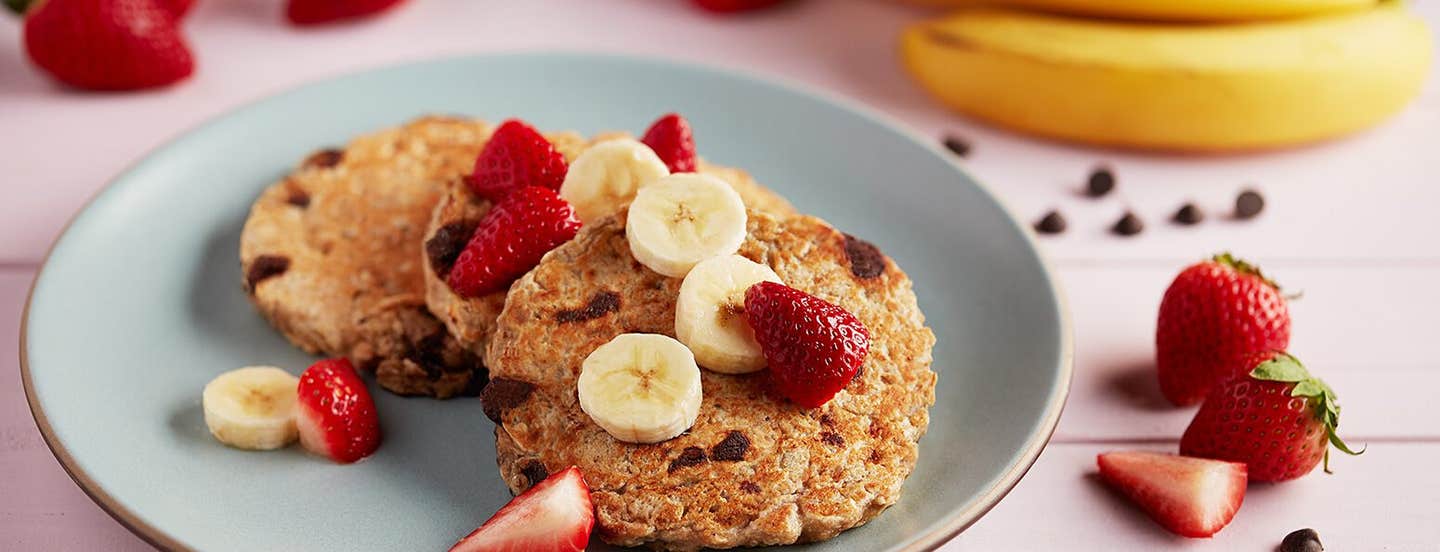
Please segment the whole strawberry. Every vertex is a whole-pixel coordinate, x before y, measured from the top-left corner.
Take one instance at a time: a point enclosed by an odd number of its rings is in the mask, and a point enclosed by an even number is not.
[[[551,189],[537,186],[528,186],[510,193],[483,217],[473,236],[458,257],[447,279],[449,286],[461,296],[474,297],[507,289],[511,283],[537,265],[546,253],[573,238],[581,226],[572,206]]]
[[[134,90],[168,85],[188,77],[194,71],[194,62],[187,44],[177,25],[178,17],[173,11],[184,7],[157,0],[46,0],[31,7],[24,20],[24,39],[27,53],[35,64],[61,82],[74,87],[93,90]]]
[[[291,23],[302,26],[315,25],[370,16],[386,11],[401,3],[404,0],[289,0],[286,7],[286,17]]]
[[[695,172],[697,163],[696,148],[691,127],[688,121],[678,114],[671,113],[661,117],[648,128],[641,141],[652,149],[665,163],[672,173]]]
[[[512,119],[504,122],[496,129],[479,154],[468,184],[477,195],[493,202],[498,201],[512,191],[528,186],[536,186],[558,191],[568,170],[565,159],[544,136],[531,126],[519,120]]]
[[[318,361],[302,373],[298,387],[298,401],[297,426],[302,446],[313,453],[325,456],[339,463],[352,463],[373,453],[379,446],[381,438],[377,412],[371,395],[348,359],[337,358]]]
[[[1335,393],[1322,381],[1313,377],[1295,357],[1283,352],[1265,352],[1252,355],[1248,363],[1254,369],[1215,388],[1205,401],[1182,437],[1179,451],[1184,455],[1247,463],[1250,480],[1264,482],[1283,481],[1298,478],[1310,472],[1323,460],[1328,474],[1329,444],[1348,454],[1359,454],[1348,447],[1336,433],[1340,410]]]
[[[767,362],[770,377],[776,391],[802,407],[813,408],[823,405],[849,384],[854,378],[868,353],[870,338],[867,328],[847,310],[814,296],[775,282],[760,282],[746,290],[744,306],[746,319]]]
[[[1180,273],[1167,290],[1159,310],[1156,335],[1156,360],[1160,389],[1168,400],[1179,407],[1200,402],[1212,387],[1253,367],[1245,364],[1247,359],[1253,353],[1286,349],[1289,345],[1291,322],[1286,300],[1275,283],[1264,276],[1258,267],[1237,259],[1226,253],[1189,267]]]

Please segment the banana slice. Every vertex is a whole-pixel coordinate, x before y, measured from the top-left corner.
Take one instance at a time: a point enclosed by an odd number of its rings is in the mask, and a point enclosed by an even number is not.
[[[575,208],[577,215],[584,225],[614,213],[633,199],[638,189],[669,173],[668,167],[651,148],[631,138],[616,138],[602,141],[584,150],[570,165],[559,192],[561,196]]]
[[[633,257],[649,268],[668,277],[684,277],[696,263],[706,259],[735,253],[745,240],[747,216],[743,201],[731,186],[716,177],[693,173],[683,173],[666,176],[641,189],[631,205],[627,216],[626,235]]]
[[[693,355],[683,344],[669,337],[657,334],[622,334],[596,349],[583,361],[577,387],[580,406],[598,425],[619,441],[635,443],[656,443],[675,437],[690,428],[697,418],[702,399],[701,377]]]
[[[675,318],[677,338],[692,351],[700,365],[715,372],[737,374],[759,371],[765,367],[766,361],[750,327],[743,314],[745,292],[753,285],[762,281],[783,283],[776,273],[768,267],[737,255],[727,255],[708,259],[699,263],[685,276],[679,291]]]
[[[215,378],[205,386],[202,395],[202,405],[205,421],[212,435],[221,442],[233,447],[250,450],[270,450],[283,447],[297,440],[298,436],[296,424],[298,378],[281,369],[267,366],[251,366],[228,371]]]

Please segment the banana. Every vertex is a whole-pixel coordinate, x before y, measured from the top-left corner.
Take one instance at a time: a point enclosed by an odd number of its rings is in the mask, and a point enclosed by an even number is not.
[[[206,385],[202,393],[202,407],[206,424],[213,436],[221,442],[233,447],[250,450],[270,450],[283,447],[297,440],[298,436],[296,424],[298,378],[279,368],[264,366],[251,366],[228,371],[218,376]]]
[[[633,198],[640,187],[669,174],[669,169],[653,150],[644,144],[631,138],[614,138],[600,141],[581,152],[570,165],[559,192],[561,197],[573,206],[582,223],[587,224],[616,212]]]
[[[753,285],[762,281],[783,283],[777,274],[768,267],[737,255],[726,255],[707,259],[697,264],[685,277],[679,290],[675,318],[677,339],[692,351],[700,365],[715,372],[737,374],[759,371],[765,367],[766,361],[743,314],[745,292]]]
[[[1026,8],[1074,15],[1157,21],[1216,22],[1223,21],[1246,21],[1309,16],[1373,8],[1378,0],[906,0],[910,4],[946,8],[964,8],[982,6],[998,6]]]
[[[713,176],[694,173],[682,173],[666,176],[640,189],[630,207],[626,222],[626,236],[634,258],[656,272],[669,277],[684,277],[696,263],[707,258],[735,253],[745,240],[747,216],[744,204],[738,193],[727,183]]]
[[[1339,15],[1247,24],[1211,25],[1168,25],[1080,19],[1009,10],[972,9],[908,28],[901,37],[902,58],[909,71],[922,86],[952,108],[998,125],[1045,137],[1111,146],[1180,151],[1248,150],[1293,145],[1338,136],[1374,125],[1396,112],[1417,95],[1430,65],[1432,42],[1425,23],[1404,9],[1388,4],[1375,9]]]
[[[675,437],[690,428],[696,420],[702,400],[702,387],[699,369],[690,350],[672,338],[657,334],[622,334],[596,349],[583,361],[576,388],[580,406],[598,425],[618,440],[633,443],[656,443]]]

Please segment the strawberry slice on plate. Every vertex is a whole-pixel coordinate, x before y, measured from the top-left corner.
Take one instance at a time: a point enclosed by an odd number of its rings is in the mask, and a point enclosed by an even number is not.
[[[654,122],[643,135],[641,142],[650,147],[665,163],[672,173],[695,172],[697,167],[697,154],[691,125],[685,118],[675,113],[671,113],[663,116]]]
[[[310,367],[302,374],[298,388],[297,426],[301,443],[306,450],[341,463],[351,463],[370,455],[378,448],[381,438],[377,412],[371,395],[347,358],[323,359]]]
[[[594,513],[589,490],[579,469],[573,466],[549,477],[513,499],[482,525],[453,546],[450,552],[577,552],[585,549],[594,523]]]
[[[468,184],[477,195],[496,203],[510,192],[529,186],[536,186],[558,191],[568,170],[568,166],[563,155],[536,129],[523,121],[512,119],[501,124],[490,137],[478,156]]]
[[[775,282],[760,282],[748,288],[745,295],[744,308],[747,320],[766,360],[774,389],[796,404],[808,408],[819,407],[829,401],[853,380],[869,351],[870,337],[868,330],[853,314],[841,307],[809,294]]]
[[[482,218],[475,232],[456,260],[447,279],[448,285],[457,293],[466,297],[475,297],[507,289],[511,283],[536,266],[547,252],[574,238],[581,225],[572,206],[551,189],[537,186],[527,186],[508,195]]]
[[[1147,512],[1150,517],[1170,531],[1183,536],[1195,538],[1210,537],[1230,523],[1243,502],[1247,481],[1246,464],[1139,451],[1101,453],[1097,458],[1101,477]]]

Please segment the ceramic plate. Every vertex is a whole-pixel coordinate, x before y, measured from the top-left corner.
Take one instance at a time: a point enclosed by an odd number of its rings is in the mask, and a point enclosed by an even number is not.
[[[442,402],[376,393],[386,439],[378,454],[358,465],[338,466],[292,449],[271,453],[244,452],[220,445],[206,433],[199,402],[202,386],[218,373],[241,365],[274,364],[299,372],[315,359],[293,348],[258,316],[240,289],[238,235],[252,199],[309,152],[426,113],[473,115],[495,120],[517,115],[547,129],[640,131],[661,112],[679,111],[692,120],[703,156],[747,171],[801,208],[878,245],[912,276],[921,305],[936,335],[937,400],[916,468],[899,503],[865,526],[808,550],[909,550],[934,548],[978,519],[1014,485],[1037,457],[1058,420],[1071,377],[1069,331],[1057,287],[1022,225],[929,140],[917,139],[865,109],[796,88],[717,70],[646,59],[551,53],[449,59],[391,67],[306,86],[226,114],[159,149],[112,182],[73,222],[54,246],[32,292],[23,327],[22,369],[32,410],[52,450],[79,484],[105,509],[148,541],[167,549],[236,550],[443,550],[487,518],[510,497],[496,470],[492,427],[474,398]]]

